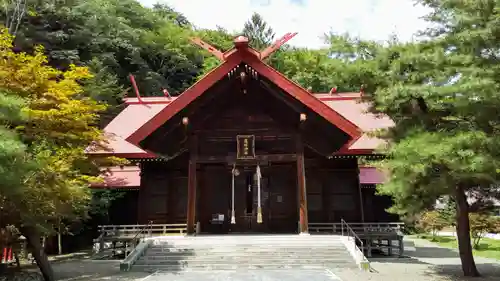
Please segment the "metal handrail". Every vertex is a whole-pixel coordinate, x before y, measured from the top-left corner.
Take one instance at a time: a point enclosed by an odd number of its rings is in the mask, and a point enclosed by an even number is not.
[[[360,242],[361,249],[360,249],[362,254],[364,255],[364,244],[363,242],[359,237],[352,229],[347,222],[343,219],[341,219],[341,232],[343,237],[344,235],[344,224],[346,228],[346,231],[350,232],[355,239],[356,240]]]
[[[148,224],[144,225],[143,228],[140,229],[132,239],[132,242],[133,240],[134,244],[138,244],[135,241],[139,240],[140,241],[139,235],[142,234],[148,227],[150,230],[150,235],[151,233],[151,232],[153,221],[149,221]],[[144,236],[143,237],[144,239]]]

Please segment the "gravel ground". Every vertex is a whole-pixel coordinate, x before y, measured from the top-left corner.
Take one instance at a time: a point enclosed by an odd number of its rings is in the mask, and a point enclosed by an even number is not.
[[[158,273],[153,276],[149,273],[133,272],[120,272],[118,261],[93,261],[87,260],[60,262],[53,265],[57,280],[63,281],[93,281],[97,280],[110,281],[205,281],[223,280],[228,281],[253,281],[261,280],[272,281],[283,280],[292,281],[297,280],[320,281],[339,281],[338,277],[344,281],[389,281],[453,281],[472,280],[462,277],[460,262],[456,251],[439,247],[434,244],[424,240],[412,239],[409,244],[414,243],[415,247],[406,247],[405,254],[409,257],[399,258],[387,258],[383,259],[377,258],[372,259],[371,265],[375,272],[371,273],[354,270],[332,270],[334,274],[326,270],[298,270],[276,271],[228,272],[192,272]],[[500,261],[477,257],[475,259],[479,270],[483,277],[471,279],[475,281],[500,281]]]

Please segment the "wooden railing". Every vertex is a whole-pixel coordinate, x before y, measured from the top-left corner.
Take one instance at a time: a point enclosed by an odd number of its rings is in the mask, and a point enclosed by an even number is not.
[[[356,233],[368,233],[372,232],[383,233],[400,232],[405,224],[400,222],[386,223],[367,223],[348,223],[351,229]],[[342,223],[309,223],[309,233],[336,233],[340,234],[342,231]]]
[[[134,238],[139,232],[143,232],[150,236],[158,236],[170,234],[185,234],[187,231],[187,224],[147,224],[145,225],[103,225],[99,226],[99,231],[103,237],[127,237]]]

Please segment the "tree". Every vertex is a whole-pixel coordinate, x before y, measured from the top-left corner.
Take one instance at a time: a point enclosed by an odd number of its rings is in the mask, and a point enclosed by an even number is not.
[[[447,196],[441,199],[441,200],[444,206],[438,210],[439,213],[442,218],[447,222],[449,226],[451,226],[455,227],[456,225],[456,203],[453,199],[453,197]]]
[[[2,214],[1,227],[8,225],[15,225],[27,239],[33,249],[33,254],[46,280],[55,280],[47,258],[40,245],[40,232],[53,231],[53,226],[62,219],[74,220],[85,218],[87,214],[89,197],[89,183],[97,180],[98,167],[94,161],[90,161],[84,153],[85,147],[94,140],[101,140],[102,134],[96,126],[100,112],[106,109],[105,105],[83,96],[83,89],[79,82],[91,77],[87,68],[72,66],[66,71],[61,71],[47,65],[47,59],[43,53],[43,48],[37,47],[34,55],[13,52],[12,37],[5,28],[0,34],[0,88],[5,90],[4,94],[8,107],[1,112],[16,112],[25,119],[10,119],[3,124],[0,151],[0,172],[1,179],[0,192]]]
[[[431,233],[433,241],[435,238],[438,232],[448,225],[447,221],[441,217],[440,213],[436,211],[428,211],[423,213],[419,221],[419,226],[424,230]]]
[[[30,12],[25,15],[20,25],[15,41],[17,51],[32,52],[35,45],[43,45],[50,65],[58,69],[65,70],[72,64],[81,66],[88,65],[92,70],[96,60],[104,67],[108,73],[116,78],[118,87],[127,88],[130,84],[128,77],[130,73],[134,74],[142,96],[163,95],[161,88],[167,88],[171,94],[176,95],[191,85],[195,80],[202,68],[204,58],[189,40],[193,33],[193,28],[182,15],[165,5],[157,5],[153,8],[143,7],[137,0],[88,0],[90,1],[74,0],[72,1],[43,1],[30,8]],[[105,98],[109,101],[114,99],[121,104],[119,96],[123,92],[119,91],[113,96]],[[4,15],[0,14],[0,18],[4,19]]]
[[[267,24],[260,14],[254,12],[251,17],[244,25],[243,32],[242,30],[243,35],[250,39],[250,45],[254,48],[260,51],[266,47],[272,44],[275,36],[273,29]]]
[[[218,27],[214,30],[206,29],[200,29],[195,31],[195,35],[216,48],[221,51],[227,51],[233,47],[233,43],[235,36],[222,27]],[[201,49],[203,56],[203,68],[197,78],[199,79],[207,73],[222,63],[219,60],[207,51]]]
[[[29,6],[28,0],[2,0],[2,5],[3,9],[2,13],[4,14],[5,22],[5,26],[9,31],[10,33],[15,35],[18,31],[19,27],[23,20],[26,13],[28,12]]]
[[[475,190],[483,190],[498,182],[498,166],[499,122],[497,111],[500,104],[498,50],[500,49],[498,28],[500,3],[496,1],[474,1],[431,0],[419,2],[431,8],[432,12],[427,18],[433,25],[422,34],[428,38],[418,43],[397,44],[379,54],[377,59],[391,83],[386,87],[379,87],[373,95],[374,112],[382,112],[390,116],[396,123],[395,127],[379,135],[392,141],[387,150],[388,158],[380,165],[390,173],[390,180],[379,188],[379,192],[393,196],[396,203],[391,210],[401,214],[410,214],[431,206],[437,198],[446,195],[453,197],[456,204],[456,225],[462,269],[465,276],[479,276],[472,254],[469,214],[471,206],[467,201],[467,194]]]
[[[481,239],[483,238],[485,234],[493,232],[495,228],[495,223],[494,219],[490,216],[486,214],[482,214],[472,213],[469,217],[471,224],[471,235],[473,239],[473,244],[472,244],[474,249],[478,249],[480,244]]]

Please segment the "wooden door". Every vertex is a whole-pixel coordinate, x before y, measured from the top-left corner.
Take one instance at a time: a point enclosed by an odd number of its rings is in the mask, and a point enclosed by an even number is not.
[[[298,226],[298,204],[296,175],[296,171],[292,165],[286,166],[274,167],[269,173],[269,197],[268,206],[269,210],[268,219],[269,229],[273,232],[286,232],[288,233],[297,232]]]
[[[215,232],[227,231],[227,227],[229,223],[230,217],[231,184],[231,173],[224,167],[212,166],[207,166],[202,169],[199,189],[198,216],[200,223],[202,232],[214,233]],[[224,225],[218,225],[212,224],[212,217],[217,214],[224,214]]]

